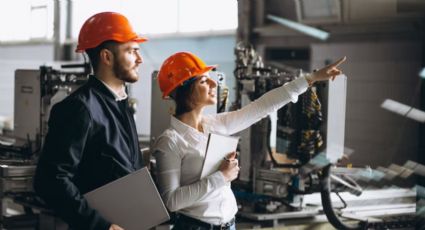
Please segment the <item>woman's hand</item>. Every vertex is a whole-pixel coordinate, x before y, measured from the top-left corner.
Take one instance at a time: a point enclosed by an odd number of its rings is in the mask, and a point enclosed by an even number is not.
[[[229,182],[235,180],[238,176],[239,171],[240,169],[238,165],[238,159],[236,159],[236,152],[231,152],[225,159],[220,166],[219,170],[220,170],[225,178],[226,181]]]
[[[334,80],[336,76],[342,74],[342,71],[337,68],[339,65],[343,63],[346,59],[346,57],[344,57],[333,63],[311,74],[310,77],[307,77],[307,81],[308,81],[310,85],[315,82],[318,81],[325,81],[330,79]]]
[[[109,228],[109,230],[125,230],[119,226],[115,224],[112,224]]]

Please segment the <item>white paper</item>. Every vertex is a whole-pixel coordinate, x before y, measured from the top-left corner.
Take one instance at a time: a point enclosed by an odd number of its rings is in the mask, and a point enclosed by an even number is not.
[[[237,145],[240,138],[229,136],[227,136],[211,133],[210,132],[204,160],[204,161],[200,178],[203,178],[210,175],[218,170],[220,165],[224,158],[230,153],[236,151]]]

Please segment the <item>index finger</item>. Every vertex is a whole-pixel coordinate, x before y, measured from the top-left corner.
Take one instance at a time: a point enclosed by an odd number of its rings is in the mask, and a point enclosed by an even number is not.
[[[331,68],[336,67],[338,66],[344,62],[345,62],[346,58],[346,56],[343,57],[334,63],[329,65],[329,67],[333,67]]]
[[[236,152],[234,151],[230,153],[225,157],[230,160],[235,159],[236,155]]]

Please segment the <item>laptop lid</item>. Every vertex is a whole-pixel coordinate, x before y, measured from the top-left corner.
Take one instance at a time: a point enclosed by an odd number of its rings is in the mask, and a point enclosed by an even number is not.
[[[118,225],[126,230],[137,230],[148,229],[169,220],[169,216],[166,208],[159,194],[147,168],[145,167],[141,169],[87,193],[84,196],[91,207],[99,211],[102,216],[110,222]]]

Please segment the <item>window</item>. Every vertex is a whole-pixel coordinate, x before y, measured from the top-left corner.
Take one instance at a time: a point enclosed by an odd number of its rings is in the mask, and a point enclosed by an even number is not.
[[[129,0],[125,1],[119,0],[92,0],[88,1],[82,0],[73,0],[73,36],[77,39],[79,30],[86,19],[96,13],[106,11],[112,11],[121,13],[128,17],[135,30],[140,33],[146,34],[183,33],[188,32],[199,32],[223,30],[233,30],[237,28],[237,0],[136,0]]]
[[[211,31],[235,29],[237,28],[237,0],[179,0],[179,19],[178,32],[188,32]]]
[[[206,32],[222,30],[233,30],[237,28],[237,0],[129,0],[125,1],[119,0],[72,0],[72,36],[76,39],[82,25],[86,19],[96,13],[104,11],[113,11],[121,13],[128,17],[136,31],[145,34],[183,33],[190,32]],[[0,27],[2,31],[0,34],[0,41],[17,41],[40,40],[49,40],[53,38],[54,0],[21,0],[17,1],[10,1],[0,8]]]
[[[51,39],[53,36],[53,1],[45,0],[21,0],[19,1],[9,1],[0,8],[0,28],[3,30],[0,34],[0,41],[24,41],[38,39]]]

